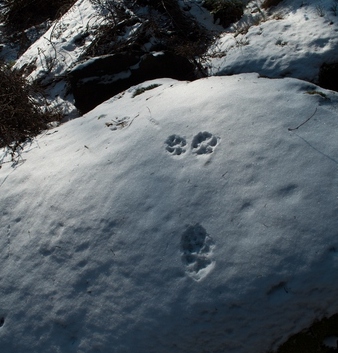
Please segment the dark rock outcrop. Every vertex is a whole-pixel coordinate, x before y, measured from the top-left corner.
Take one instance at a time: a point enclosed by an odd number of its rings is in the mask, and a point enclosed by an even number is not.
[[[218,20],[220,25],[225,28],[229,27],[232,23],[236,22],[243,16],[244,10],[244,5],[243,1],[235,0],[216,1],[212,0],[206,0],[203,4],[203,6],[213,14],[215,24]]]
[[[104,101],[134,85],[141,83],[148,80],[165,77],[180,80],[192,80],[196,78],[194,65],[190,63],[188,59],[170,52],[158,52],[146,54],[135,52],[124,52],[90,59],[83,63],[76,66],[69,74],[69,80],[75,100],[75,105],[81,113],[86,113]]]
[[[328,64],[324,63],[321,67],[319,72],[318,81],[318,85],[324,88],[336,91],[338,91],[338,62],[330,64]]]

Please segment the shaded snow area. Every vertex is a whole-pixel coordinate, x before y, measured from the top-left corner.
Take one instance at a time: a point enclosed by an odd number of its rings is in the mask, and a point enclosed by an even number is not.
[[[189,83],[166,79],[155,80],[132,88],[102,104],[86,115],[58,127],[40,136],[23,151],[16,164],[4,161],[0,170],[1,283],[0,310],[0,339],[3,352],[35,352],[198,353],[202,352],[261,353],[278,346],[290,335],[310,325],[313,320],[338,312],[336,272],[338,268],[338,203],[337,94],[296,79],[265,79],[253,73],[226,77],[206,78]]]

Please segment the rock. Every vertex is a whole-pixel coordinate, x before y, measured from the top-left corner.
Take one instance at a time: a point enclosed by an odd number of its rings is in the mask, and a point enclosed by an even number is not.
[[[137,52],[127,52],[92,58],[85,62],[76,66],[69,74],[69,80],[75,100],[75,104],[81,113],[86,113],[104,101],[134,85],[141,83],[148,80],[159,78],[171,78],[179,80],[194,80],[196,77],[194,71],[194,65],[190,63],[188,59],[167,51],[155,52],[143,55]]]
[[[321,67],[319,73],[318,81],[318,85],[319,85],[324,88],[336,91],[338,91],[338,80],[337,82],[338,76],[338,63],[326,64],[325,62]]]

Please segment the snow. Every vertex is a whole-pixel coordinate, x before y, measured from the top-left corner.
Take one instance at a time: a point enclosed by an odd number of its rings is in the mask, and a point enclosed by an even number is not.
[[[56,22],[49,28],[47,32],[36,41],[28,49],[17,61],[15,65],[16,68],[21,68],[26,65],[34,66],[34,68],[28,77],[30,79],[45,79],[48,83],[48,77],[54,77],[65,73],[84,52],[85,48],[90,44],[93,38],[93,31],[98,27],[98,23],[102,20],[89,0],[79,0],[74,5],[62,18],[62,20]],[[76,45],[78,38],[83,38],[83,43]],[[88,27],[91,30],[88,32]]]
[[[283,20],[270,19],[256,27],[251,27],[243,39],[250,39],[250,45],[230,49],[222,59],[213,58],[212,69],[217,75],[226,73],[231,62],[234,72],[245,71],[231,76],[216,76],[185,83],[165,78],[142,83],[112,98],[85,115],[45,132],[29,143],[13,163],[6,151],[2,152],[0,174],[0,254],[1,258],[0,341],[3,352],[34,352],[199,353],[203,351],[216,353],[260,353],[275,349],[291,335],[309,326],[313,321],[338,312],[336,271],[338,266],[337,214],[338,208],[337,166],[338,162],[337,134],[338,94],[297,78],[313,80],[320,61],[329,58],[336,49],[336,22],[330,25],[314,12],[316,1],[309,1],[301,8],[298,2],[285,2]],[[83,26],[96,16],[85,0],[81,0],[65,16],[69,33],[75,33],[80,22],[71,20],[81,15]],[[65,46],[72,57],[64,61],[58,73],[73,66],[81,51],[69,46],[71,35],[63,34]],[[17,68],[34,59],[34,49],[41,47],[45,54],[51,47],[41,38],[17,62]],[[274,77],[284,76],[286,67],[295,77],[272,79],[261,77],[264,73]],[[226,47],[232,31],[221,37],[218,45]],[[61,80],[54,89],[56,95],[65,88]],[[44,69],[42,64],[31,74],[36,78]],[[312,37],[309,31],[305,17],[311,19]],[[335,336],[325,342],[332,347]],[[330,2],[321,1],[326,9]]]
[[[273,80],[260,78],[256,73],[203,79],[190,83],[164,79],[143,83],[142,88],[154,83],[162,85],[132,98],[135,87],[101,105],[83,117],[69,122],[39,137],[33,145],[24,151],[18,164],[4,163],[1,170],[1,214],[2,283],[5,293],[0,299],[1,314],[6,318],[0,332],[2,345],[8,352],[23,351],[30,347],[31,351],[70,352],[114,351],[119,352],[199,352],[201,347],[210,352],[262,352],[283,342],[289,334],[309,325],[315,317],[332,314],[338,310],[336,300],[337,286],[331,278],[338,266],[336,233],[337,223],[337,94],[296,79]],[[315,116],[297,130],[290,132],[315,112]],[[109,123],[116,122],[118,117],[123,122],[111,131]],[[327,97],[307,93],[315,90],[325,93]]]
[[[279,7],[272,8],[270,13],[263,12],[254,1],[249,8],[250,12],[245,18],[222,35],[214,45],[209,54],[216,57],[210,59],[210,73],[214,75],[224,75],[248,72],[257,72],[262,75],[270,77],[293,77],[314,82],[318,77],[318,72],[321,64],[337,60],[338,40],[338,17],[333,15],[331,9],[334,0],[320,1],[284,0]],[[323,17],[318,12],[318,5],[323,9]]]
[[[78,116],[73,100],[68,94],[68,87],[65,81],[66,74],[82,56],[93,40],[97,28],[105,21],[89,0],[78,0],[70,10],[59,20],[54,23],[46,32],[28,48],[26,52],[16,61],[14,68],[19,69],[26,68],[30,72],[27,76],[27,80],[39,80],[42,86],[48,86],[47,92],[48,94],[47,99],[51,105],[61,108],[64,114],[70,118]]]

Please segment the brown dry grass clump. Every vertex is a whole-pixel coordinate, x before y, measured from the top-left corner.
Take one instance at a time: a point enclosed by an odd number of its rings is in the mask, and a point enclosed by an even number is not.
[[[0,147],[9,147],[14,154],[22,143],[28,139],[32,138],[42,131],[48,128],[48,123],[61,120],[62,116],[58,111],[46,107],[42,107],[31,97],[34,93],[23,77],[17,72],[11,70],[8,65],[0,62]]]

